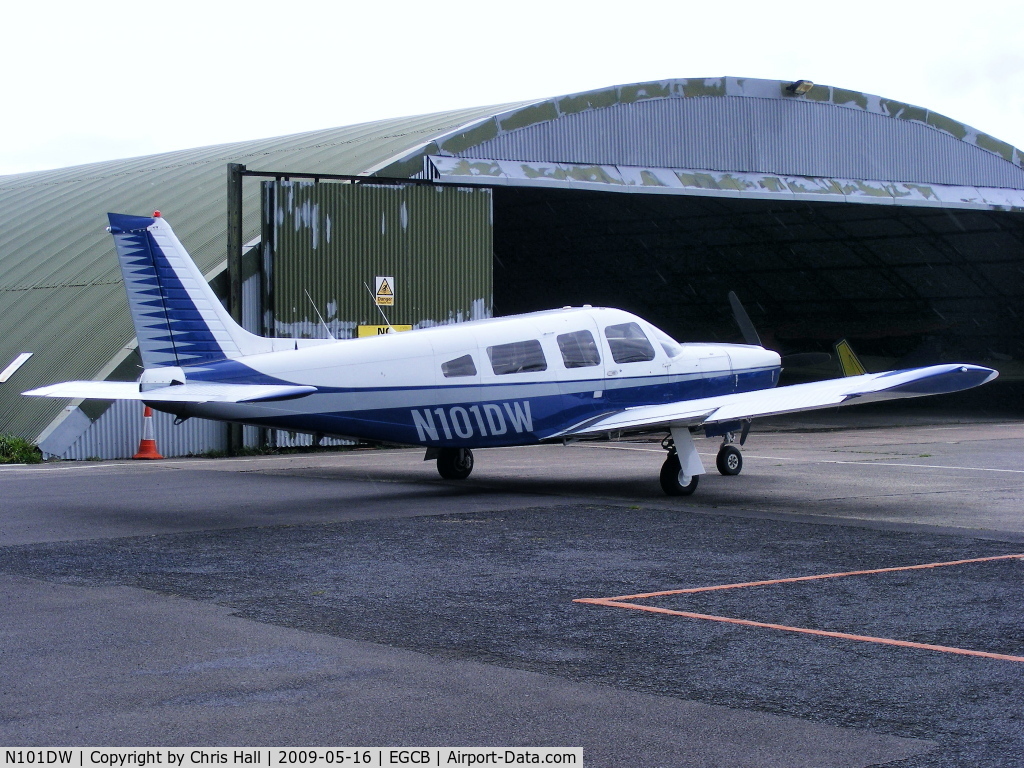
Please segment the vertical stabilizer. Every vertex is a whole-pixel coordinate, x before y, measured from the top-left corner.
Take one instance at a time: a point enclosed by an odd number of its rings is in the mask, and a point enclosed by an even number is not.
[[[110,213],[108,217],[128,295],[129,304],[139,344],[139,350],[145,367],[188,366],[264,352],[272,349],[272,341],[247,332],[234,322],[180,242],[167,222],[158,216],[142,217]]]
[[[840,362],[844,377],[857,376],[865,374],[866,370],[849,343],[846,339],[842,339],[834,345],[834,347]]]

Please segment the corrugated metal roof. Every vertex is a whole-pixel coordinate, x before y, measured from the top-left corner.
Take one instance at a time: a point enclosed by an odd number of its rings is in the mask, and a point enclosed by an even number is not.
[[[666,98],[561,116],[554,120],[504,133],[456,156],[480,157],[507,160],[624,165],[780,174],[784,175],[991,187],[1024,188],[1024,170],[1001,157],[925,124],[891,119],[875,113],[823,106],[820,102],[760,98],[726,97],[722,98]]]
[[[0,430],[34,438],[62,411],[63,401],[20,397],[19,392],[54,381],[92,378],[135,337],[110,236],[105,232],[107,211],[145,214],[158,209],[175,225],[174,229],[206,275],[222,267],[226,251],[226,163],[239,162],[254,170],[357,174],[466,123],[505,109],[507,105],[396,119],[353,126],[53,170],[0,177],[0,317],[4,318],[0,341],[0,370],[22,352],[35,352],[33,358],[0,387]],[[245,185],[244,240],[259,235],[259,182],[250,178]]]
[[[974,186],[1024,188],[1024,156],[1019,149],[965,124],[926,109],[874,95],[818,84],[801,96],[789,92],[785,81],[725,77],[673,80],[624,85],[591,92],[558,97],[511,109],[446,134],[384,168],[383,174],[399,173],[422,165],[424,155],[443,155],[504,160],[668,167]]]

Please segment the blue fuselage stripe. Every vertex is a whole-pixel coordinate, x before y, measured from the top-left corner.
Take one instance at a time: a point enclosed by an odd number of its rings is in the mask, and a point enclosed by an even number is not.
[[[260,426],[354,437],[373,441],[436,446],[483,447],[537,443],[584,421],[632,407],[661,404],[774,387],[778,381],[779,367],[686,376],[660,376],[619,380],[609,387],[604,380],[433,386],[401,388],[320,388],[315,395],[278,403],[186,406],[191,415],[240,421]],[[243,365],[233,364],[236,381],[244,376]]]

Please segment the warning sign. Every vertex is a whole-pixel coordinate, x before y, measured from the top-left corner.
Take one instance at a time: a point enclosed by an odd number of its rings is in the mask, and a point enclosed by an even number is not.
[[[383,335],[389,333],[413,330],[411,325],[395,325],[391,326],[381,325],[357,325],[357,338],[363,338],[372,336]]]
[[[394,306],[394,280],[393,276],[376,276],[375,302],[379,306]]]

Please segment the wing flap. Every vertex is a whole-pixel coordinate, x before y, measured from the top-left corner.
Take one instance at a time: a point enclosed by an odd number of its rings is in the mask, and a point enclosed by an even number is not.
[[[999,375],[994,370],[979,366],[956,364],[870,374],[749,392],[626,409],[589,423],[572,428],[553,437],[593,435],[622,431],[666,429],[670,427],[689,427],[846,405],[856,402],[878,401],[959,391],[985,383]]]
[[[119,400],[136,400],[150,402],[208,403],[212,402],[229,403],[257,402],[290,399],[306,396],[317,391],[315,386],[291,385],[234,384],[210,382],[190,382],[140,391],[139,384],[134,382],[84,381],[72,381],[47,386],[21,393],[25,396],[82,399]]]

